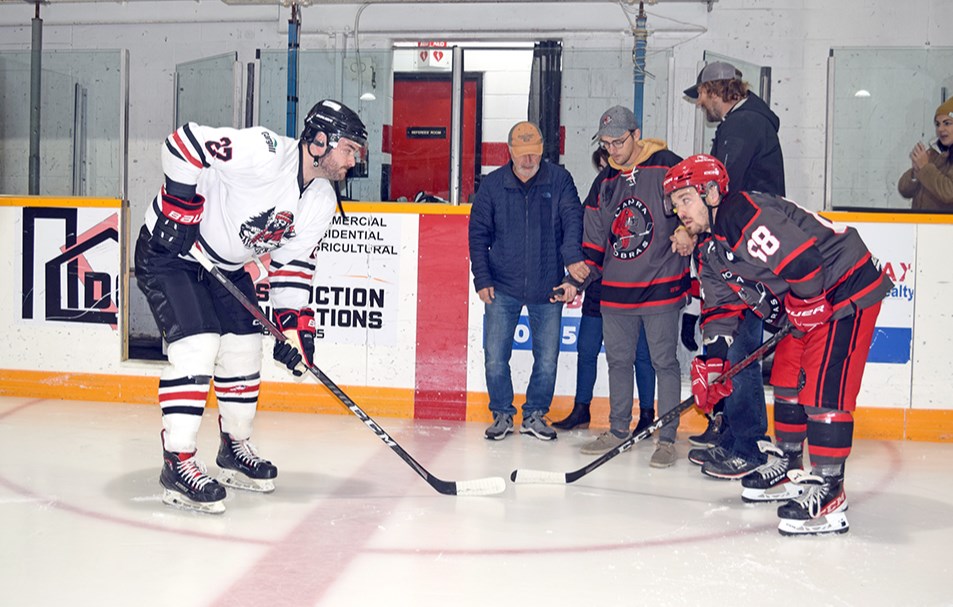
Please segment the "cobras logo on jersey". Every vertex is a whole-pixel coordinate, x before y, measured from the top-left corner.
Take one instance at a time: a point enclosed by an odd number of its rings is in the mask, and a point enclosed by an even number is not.
[[[281,211],[276,213],[273,209],[251,218],[242,224],[240,231],[240,236],[245,247],[253,250],[259,255],[274,250],[290,239],[296,236],[294,228],[294,214],[290,211]]]
[[[767,323],[777,326],[778,319],[783,309],[781,299],[760,281],[752,283],[748,282],[741,276],[726,267],[721,272],[721,277],[752,311]]]
[[[611,227],[609,239],[613,256],[622,260],[631,260],[643,254],[651,243],[654,232],[651,214],[644,202],[636,198],[628,198],[623,200],[616,211]]]

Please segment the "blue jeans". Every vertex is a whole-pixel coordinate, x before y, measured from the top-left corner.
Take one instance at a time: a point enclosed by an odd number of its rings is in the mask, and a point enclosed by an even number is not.
[[[724,412],[725,430],[720,441],[721,446],[746,458],[760,460],[764,459],[757,446],[757,441],[766,440],[767,420],[762,372],[760,361],[750,365],[732,378],[733,391],[724,401]],[[728,352],[728,358],[731,364],[735,365],[760,346],[763,340],[763,321],[750,310],[745,312],[743,319],[739,325],[738,333]]]
[[[582,315],[577,336],[577,363],[575,403],[589,404],[592,400],[594,384],[596,380],[598,356],[603,346],[602,317]],[[654,412],[655,390],[656,376],[651,360],[644,330],[640,335],[636,351],[635,365],[636,381],[640,409]]]
[[[515,331],[524,305],[522,301],[496,291],[493,303],[485,304],[484,335],[485,368],[487,389],[490,398],[489,409],[496,413],[516,414],[513,404],[514,392],[509,362],[512,352]],[[531,412],[538,411],[542,414],[548,413],[554,393],[559,349],[562,303],[527,304],[531,335],[533,358],[533,367],[526,393],[526,402],[523,406],[524,417]]]

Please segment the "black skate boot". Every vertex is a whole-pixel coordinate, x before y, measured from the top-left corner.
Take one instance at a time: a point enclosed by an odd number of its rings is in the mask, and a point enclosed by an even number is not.
[[[218,514],[225,511],[224,501],[227,491],[214,479],[207,475],[205,465],[195,458],[195,453],[163,451],[164,462],[159,481],[165,489],[162,501],[167,504],[208,513]]]
[[[577,427],[588,428],[590,423],[590,404],[576,402],[570,414],[563,420],[552,423],[552,427],[561,430],[571,430]]]
[[[229,433],[221,432],[221,443],[216,462],[221,469],[218,479],[223,484],[241,489],[259,492],[269,493],[275,490],[274,480],[278,473],[277,468],[269,461],[262,458],[257,454],[256,449],[248,440],[234,439]]]
[[[821,476],[812,474],[802,470],[792,470],[789,474],[791,481],[803,487],[804,494],[778,507],[779,533],[786,536],[811,534],[816,535],[848,532],[849,524],[845,513],[848,507],[846,496],[843,487],[843,476]]]
[[[742,501],[749,502],[786,501],[800,496],[803,492],[803,487],[791,482],[787,473],[792,470],[802,468],[802,452],[786,453],[773,444],[767,441],[758,441],[759,449],[769,457],[768,462],[760,466],[742,479]]]
[[[633,435],[637,435],[650,426],[655,421],[654,416],[654,409],[640,409],[640,413],[638,421],[634,430],[633,431]]]
[[[702,434],[689,437],[689,442],[696,447],[715,447],[718,443],[722,433],[723,417],[723,413],[717,413],[710,418],[707,428]]]

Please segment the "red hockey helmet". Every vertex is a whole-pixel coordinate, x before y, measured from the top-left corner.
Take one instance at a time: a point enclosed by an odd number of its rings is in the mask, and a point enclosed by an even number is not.
[[[704,200],[706,196],[707,188],[710,183],[715,183],[723,197],[728,191],[729,178],[725,166],[716,158],[707,154],[699,154],[690,157],[670,168],[665,175],[663,182],[664,196],[669,197],[675,191],[689,187],[694,187]]]

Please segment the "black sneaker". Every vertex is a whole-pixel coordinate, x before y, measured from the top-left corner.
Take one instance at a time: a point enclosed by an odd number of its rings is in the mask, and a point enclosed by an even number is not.
[[[804,494],[778,507],[779,533],[786,536],[797,535],[818,535],[834,533],[845,533],[850,529],[845,512],[848,506],[843,486],[843,476],[822,477],[802,470],[794,470],[789,473],[790,480],[804,489]]]
[[[701,435],[690,436],[688,439],[691,444],[700,447],[715,447],[718,443],[722,433],[723,423],[723,414],[719,413],[712,416],[705,431]]]
[[[724,459],[706,461],[702,466],[702,473],[710,477],[727,480],[737,480],[741,479],[756,469],[760,466],[760,462],[753,459],[748,459],[732,453],[730,456]]]
[[[688,459],[694,464],[701,466],[710,461],[717,461],[727,459],[730,455],[728,451],[719,446],[708,448],[701,448],[691,449],[688,453]]]

